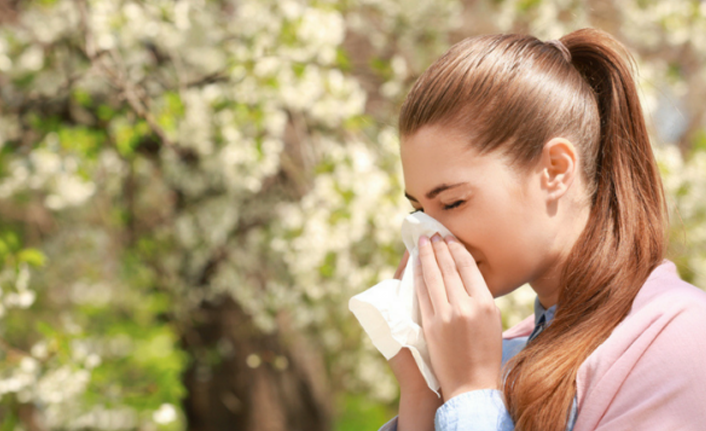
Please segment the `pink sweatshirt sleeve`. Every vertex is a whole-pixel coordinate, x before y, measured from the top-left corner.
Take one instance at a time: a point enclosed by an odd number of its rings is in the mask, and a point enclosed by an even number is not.
[[[628,317],[615,329],[613,333],[582,365],[577,376],[578,417],[574,431],[614,431],[633,430],[650,431],[706,429],[706,293],[680,280],[672,263],[666,263],[658,267],[640,292]]]

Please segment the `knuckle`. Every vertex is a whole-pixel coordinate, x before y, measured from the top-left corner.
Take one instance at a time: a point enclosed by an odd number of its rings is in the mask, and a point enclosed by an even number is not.
[[[484,302],[480,302],[478,307],[480,312],[484,314],[485,315],[495,315],[500,312],[499,311],[498,307],[495,305],[494,301],[482,301]]]
[[[457,264],[459,268],[464,269],[468,269],[473,268],[475,267],[475,263],[471,257],[467,255],[463,255],[458,257],[457,258]]]
[[[450,249],[459,250],[465,250],[465,248],[456,238],[455,240],[448,242],[448,246]]]
[[[433,286],[436,285],[441,282],[440,278],[436,273],[432,272],[426,272],[423,277],[426,284]]]
[[[462,323],[468,323],[474,321],[474,315],[473,310],[469,307],[465,305],[461,305],[455,308],[454,319]]]
[[[447,244],[443,241],[432,241],[431,243],[434,250],[438,252],[442,251],[445,249],[446,245]]]
[[[471,299],[471,301],[464,302],[463,307],[465,314],[469,317],[474,317],[477,313],[476,314],[476,309],[473,304]]]
[[[438,320],[440,324],[447,325],[453,322],[454,320],[454,313],[450,310],[446,310],[439,313],[439,318]]]
[[[451,274],[455,272],[456,270],[456,265],[452,262],[444,261],[440,263],[440,270],[445,274]]]
[[[433,256],[433,250],[431,247],[425,246],[420,246],[422,247],[418,247],[418,251],[420,258],[424,258],[428,257]]]

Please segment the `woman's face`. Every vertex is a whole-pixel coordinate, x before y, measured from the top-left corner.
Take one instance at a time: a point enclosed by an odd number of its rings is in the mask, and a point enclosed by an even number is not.
[[[507,161],[498,151],[479,156],[461,132],[438,126],[425,126],[414,134],[402,139],[401,156],[407,197],[415,209],[421,209],[447,227],[464,245],[478,263],[478,267],[494,297],[502,296],[523,285],[551,277],[560,254],[552,208],[548,203],[546,188],[542,187],[541,169],[531,169],[526,173],[509,166]]]

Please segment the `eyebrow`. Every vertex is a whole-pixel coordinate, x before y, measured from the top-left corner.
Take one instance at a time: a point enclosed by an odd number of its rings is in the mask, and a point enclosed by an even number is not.
[[[436,187],[430,191],[425,195],[427,199],[432,199],[436,197],[441,192],[467,184],[465,181],[460,183],[452,184],[442,184]],[[404,194],[407,199],[417,202],[419,202],[418,200],[406,192]]]

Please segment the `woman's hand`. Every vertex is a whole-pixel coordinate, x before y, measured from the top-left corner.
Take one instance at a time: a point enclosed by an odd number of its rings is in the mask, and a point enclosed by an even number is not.
[[[402,348],[399,353],[388,361],[395,376],[401,388],[402,392],[412,391],[417,392],[421,392],[424,387],[428,389],[427,385],[412,356],[410,351],[406,348]],[[400,280],[403,274],[409,259],[409,252],[406,250],[396,270],[393,278]]]
[[[500,314],[474,259],[461,243],[449,236],[444,241],[438,233],[430,240],[423,235],[419,241],[419,263],[415,269],[415,286],[422,316],[423,328],[433,368],[440,384],[445,400],[470,390],[497,388],[499,383],[502,351],[502,330]]]
[[[405,269],[409,259],[409,253],[406,249],[401,260],[394,274],[393,279],[401,280]]]
[[[434,427],[434,418],[436,411],[442,404],[441,400],[427,385],[409,349],[403,348],[396,355],[389,360],[391,368],[400,386],[400,398],[397,427],[398,431],[432,431]],[[395,274],[394,279],[401,279],[403,273],[408,262],[409,254],[406,250]]]
[[[403,347],[399,353],[388,361],[400,385],[400,397],[397,428],[398,431],[434,431],[434,420],[437,409],[442,405],[442,400],[428,387],[417,366],[409,349]]]

